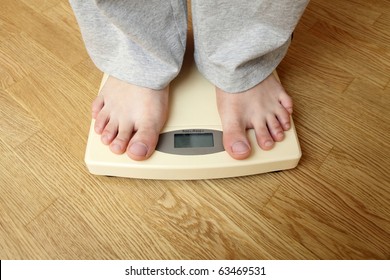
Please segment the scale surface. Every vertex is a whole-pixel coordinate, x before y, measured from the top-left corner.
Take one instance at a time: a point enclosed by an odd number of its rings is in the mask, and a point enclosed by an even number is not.
[[[171,84],[170,97],[170,109],[169,118],[160,136],[159,143],[157,149],[150,158],[144,161],[134,161],[125,154],[117,155],[111,152],[108,146],[101,143],[100,138],[94,131],[94,119],[91,124],[85,156],[85,162],[91,174],[146,179],[179,180],[208,179],[243,176],[288,169],[296,167],[301,157],[301,152],[295,128],[293,122],[289,131],[285,132],[285,140],[277,143],[271,151],[265,151],[258,147],[253,130],[248,130],[248,136],[252,145],[252,152],[249,158],[242,160],[236,160],[230,157],[227,152],[223,150],[221,125],[219,115],[217,110],[214,86],[210,83],[198,72],[194,63],[186,63],[177,79]],[[105,75],[102,81],[102,86],[107,76]],[[180,154],[171,154],[176,152]]]

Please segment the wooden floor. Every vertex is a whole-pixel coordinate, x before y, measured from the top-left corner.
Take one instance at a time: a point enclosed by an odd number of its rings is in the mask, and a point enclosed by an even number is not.
[[[278,69],[282,82],[295,101],[294,117],[303,153],[299,166],[293,170],[240,178],[199,181],[153,181],[91,176],[88,172],[83,161],[90,120],[90,105],[96,94],[102,74],[93,66],[86,52],[73,14],[67,0],[2,0],[0,12],[0,259],[323,259],[390,259],[390,0],[312,0],[297,29],[289,53]]]

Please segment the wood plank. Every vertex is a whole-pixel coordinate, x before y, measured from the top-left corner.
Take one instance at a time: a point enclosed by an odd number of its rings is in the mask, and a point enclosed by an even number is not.
[[[365,36],[358,32],[346,31],[340,28],[331,25],[323,21],[319,21],[311,28],[310,33],[329,43],[344,49],[344,47],[354,51],[350,53],[355,54],[365,65],[369,64],[376,68],[386,72],[390,70],[390,46],[386,44],[378,43],[378,40],[370,40]]]
[[[353,14],[347,10],[339,10],[335,8],[339,4],[333,4],[331,8],[329,7],[325,7],[317,2],[311,1],[312,3],[305,12],[305,15],[309,17],[314,17],[320,20],[327,22],[331,22],[333,26],[341,28],[347,31],[351,31],[356,32],[356,30],[360,30],[369,39],[385,44],[389,44],[390,40],[388,32],[385,28],[380,30],[374,27],[375,22],[383,15],[379,14],[378,13],[378,17],[374,22],[373,19],[364,20],[356,19]],[[387,36],[383,35],[387,34]]]
[[[0,89],[5,89],[14,83],[15,83],[15,81],[11,75],[1,66],[0,67]]]
[[[305,77],[307,82],[300,85],[299,91],[304,91],[306,87],[305,84],[307,83],[316,84],[325,84],[333,93],[340,93],[344,91],[354,79],[353,75],[347,71],[333,64],[331,60],[324,59],[323,57],[307,48],[302,47],[302,45],[296,47],[293,43],[286,57],[278,68],[278,73],[283,83],[284,87],[288,88],[288,82],[285,78],[285,75],[291,75]],[[300,34],[297,34],[297,40],[299,40]]]
[[[3,208],[2,204],[0,203],[0,235],[0,257],[2,260],[13,259],[27,259],[25,260],[34,259],[49,259],[50,255],[43,249],[29,233],[21,224],[16,222],[14,218],[11,218],[8,214],[9,210]]]
[[[389,35],[390,33],[390,13],[383,13],[377,20],[374,24],[373,26],[377,31],[378,32],[382,32],[382,34],[386,34]]]
[[[387,67],[385,64],[378,68],[372,62],[369,57],[360,54],[356,51],[336,43],[337,42],[329,43],[323,39],[311,34],[306,34],[303,40],[295,42],[295,48],[302,48],[309,52],[314,52],[314,55],[317,56],[320,61],[326,61],[333,64],[336,67],[345,71],[346,72],[355,74],[370,80],[383,88],[386,86],[389,81],[389,77],[385,71]]]
[[[165,191],[165,185],[158,182],[139,180],[128,180],[121,178],[116,178],[92,176],[87,170],[83,160],[85,145],[77,144],[77,137],[72,138],[68,143],[75,142],[78,148],[75,153],[64,140],[64,135],[54,135],[49,131],[44,129],[30,138],[29,141],[22,144],[15,151],[18,155],[26,164],[26,169],[30,172],[35,175],[42,184],[49,187],[55,194],[70,196],[73,200],[75,194],[89,192],[97,192],[96,195],[102,195],[102,198],[114,196],[120,199],[122,196],[127,198],[130,209],[134,209],[136,213],[146,211]]]
[[[173,187],[147,212],[145,217],[149,224],[153,225],[166,239],[170,240],[177,250],[183,254],[185,259],[189,258],[216,259],[250,259],[277,258],[283,256],[287,258],[302,258],[310,256],[310,252],[289,238],[278,238],[278,229],[272,226],[245,203],[229,192],[220,187],[215,184],[218,180],[204,182],[188,182],[185,187],[180,183],[175,182]],[[190,245],[192,250],[188,251]]]
[[[22,2],[27,6],[35,11],[40,13],[43,12],[48,9],[52,8],[52,7],[60,4],[61,2],[61,0],[35,0],[33,1],[24,0],[20,1]]]
[[[357,6],[360,8],[360,9],[368,11],[366,10],[374,11],[381,14],[386,11],[389,11],[390,7],[390,2],[387,0],[372,0],[368,2],[369,1],[361,0],[351,0],[346,3],[348,3],[350,7]],[[322,2],[326,2],[324,1],[322,0]]]
[[[55,64],[59,65],[56,57],[41,46],[25,33],[22,32],[16,36],[11,37],[6,41],[0,42],[0,64],[2,68],[15,82],[21,80],[41,67],[46,68],[50,65]]]
[[[78,151],[77,143],[72,144],[71,139],[76,134],[83,137],[81,144],[84,144],[91,120],[90,105],[91,100],[95,97],[96,93],[90,89],[91,85],[85,82],[81,79],[73,79],[74,75],[70,69],[61,66],[57,64],[39,68],[23,80],[9,87],[7,91],[12,97],[29,110],[34,117],[41,122],[43,126],[50,130],[63,134],[63,141],[69,140],[70,147],[74,147]],[[84,97],[91,95],[89,101]]]
[[[0,259],[298,259],[390,259],[390,253],[390,175],[387,170],[390,165],[390,72],[390,1],[377,0],[367,1],[362,0],[338,1],[312,0],[298,25],[288,54],[277,69],[283,84],[294,100],[294,120],[302,148],[303,155],[298,167],[292,170],[247,177],[204,181],[173,181],[139,180],[92,176],[87,170],[83,161],[86,141],[91,118],[90,107],[97,93],[101,76],[86,53],[75,18],[67,0],[3,1],[0,11],[0,209]]]
[[[383,3],[385,1],[376,1],[364,2],[360,0],[345,1],[341,1],[337,2],[337,5],[329,1],[323,0],[318,0],[313,3],[313,10],[319,7],[326,9],[328,11],[336,11],[337,13],[345,15],[345,21],[348,21],[352,23],[357,23],[365,25],[372,25],[383,12],[382,8],[386,7],[387,5]],[[312,8],[310,5],[309,9]]]
[[[3,20],[4,21],[18,28],[22,31],[27,34],[42,46],[57,57],[66,65],[74,65],[85,59],[86,53],[77,48],[79,40],[79,35],[67,32],[62,26],[52,22],[24,4],[23,2],[7,0],[2,0],[2,8],[0,14]]]
[[[369,231],[371,227],[375,227],[375,238],[386,240],[390,240],[390,221],[389,217],[390,213],[390,207],[388,201],[390,191],[387,186],[390,180],[384,176],[379,176],[377,172],[368,171],[372,163],[364,158],[359,158],[346,152],[341,149],[336,147],[332,151],[324,162],[320,169],[320,173],[319,177],[325,178],[329,184],[345,203],[360,215],[363,216],[358,219],[351,219],[361,227],[360,231]],[[382,167],[382,171],[386,172],[386,167]],[[363,238],[369,233],[365,232],[362,236]],[[373,239],[371,242],[376,243]],[[375,188],[375,192],[371,191]],[[360,223],[368,223],[366,225]]]
[[[82,38],[76,19],[72,10],[68,2],[60,1],[58,3],[47,8],[43,8],[42,13],[46,18],[56,25],[60,25],[66,32],[73,35],[74,44],[78,46],[83,46],[83,42]],[[85,48],[78,48],[78,50],[84,53],[86,52]]]
[[[14,36],[18,34],[19,34],[19,29],[13,25],[5,21],[0,18],[0,43],[3,41],[5,41]]]
[[[86,192],[75,197],[65,197],[57,201],[44,213],[27,226],[29,231],[53,258],[58,259],[154,259],[158,258],[169,259],[176,259],[180,257],[173,248],[156,232],[145,225],[145,221],[133,213],[129,203],[123,203],[122,199],[118,200],[119,196],[101,195],[97,192]]]
[[[0,139],[10,147],[14,148],[25,141],[30,137],[41,129],[41,124],[24,108],[14,100],[11,97],[6,91],[0,90],[0,102],[1,106],[0,115]]]
[[[72,67],[72,71],[73,69],[78,75],[74,78],[78,78],[80,79],[81,77],[85,80],[89,82],[92,87],[91,93],[95,93],[95,96],[97,96],[99,88],[103,75],[103,73],[97,69],[92,60],[88,58],[79,64]],[[93,98],[93,95],[91,95],[91,98]]]
[[[285,236],[291,236],[305,246],[320,259],[385,259],[389,251],[388,245],[384,245],[385,240],[390,240],[389,232],[380,226],[383,224],[376,224],[364,214],[361,214],[361,204],[355,203],[350,205],[344,200],[346,194],[354,197],[354,188],[349,190],[344,187],[352,184],[343,185],[344,194],[340,195],[338,190],[334,186],[315,174],[311,173],[306,174],[306,170],[302,169],[299,173],[284,182],[284,187],[280,188],[263,212],[265,216],[282,230]],[[325,180],[329,179],[328,175]]]
[[[0,140],[0,152],[2,159],[0,162],[1,173],[0,180],[1,192],[0,203],[2,207],[8,213],[9,217],[17,221],[23,225],[26,225],[48,207],[56,198],[55,193],[42,184],[34,174],[28,171],[27,164],[20,158],[16,154],[7,144]]]

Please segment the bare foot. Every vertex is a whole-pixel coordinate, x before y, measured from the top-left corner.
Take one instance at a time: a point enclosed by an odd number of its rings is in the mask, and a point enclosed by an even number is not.
[[[284,139],[284,131],[286,131],[291,127],[290,120],[290,114],[292,114],[293,101],[273,74],[266,78],[266,79],[256,86],[244,92],[238,93],[227,93],[218,88],[216,89],[217,97],[217,104],[223,128],[223,141],[225,149],[234,159],[245,159],[250,155],[251,149],[251,145],[246,135],[246,130],[252,128],[255,130],[257,143],[263,150],[271,150],[275,143]]]
[[[92,104],[92,115],[95,120],[95,132],[101,135],[101,140],[105,145],[109,145],[112,152],[116,154],[122,154],[126,151],[129,157],[135,160],[143,160],[149,158],[155,149],[158,140],[159,134],[164,125],[167,118],[168,110],[168,87],[162,90],[154,90],[133,85],[110,76],[103,87],[99,95]]]

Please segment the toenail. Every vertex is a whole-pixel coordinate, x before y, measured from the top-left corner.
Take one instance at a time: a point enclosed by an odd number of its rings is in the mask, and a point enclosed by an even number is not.
[[[248,152],[249,150],[249,149],[248,145],[241,141],[237,142],[232,145],[232,152],[235,154],[244,154]]]
[[[105,145],[106,144],[109,142],[109,139],[108,135],[103,135],[102,137],[102,141]]]
[[[113,144],[111,147],[112,150],[116,152],[120,152],[121,150],[121,146],[117,144]]]
[[[101,134],[101,132],[102,128],[99,126],[95,126],[95,129],[94,129],[96,133]]]
[[[271,147],[273,144],[273,142],[268,140],[269,141],[267,141],[264,143],[265,147]]]
[[[283,132],[279,132],[278,134],[277,132],[277,138],[280,139],[284,137],[284,133]]]
[[[285,123],[284,127],[286,127],[284,128],[288,130],[290,127],[290,123]]]
[[[140,142],[137,142],[133,144],[129,147],[129,152],[134,155],[139,156],[146,156],[148,149],[146,145]]]

